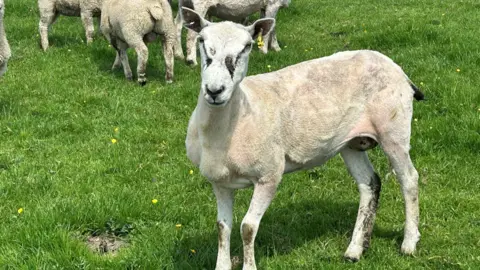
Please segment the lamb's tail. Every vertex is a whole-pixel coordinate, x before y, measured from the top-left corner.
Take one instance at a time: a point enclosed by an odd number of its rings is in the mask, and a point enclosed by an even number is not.
[[[410,85],[414,92],[414,98],[418,101],[425,100],[424,92],[423,94],[418,87],[410,81]]]
[[[161,21],[164,15],[164,12],[161,5],[156,4],[148,7],[148,12],[149,12],[151,17],[152,17],[154,21]]]

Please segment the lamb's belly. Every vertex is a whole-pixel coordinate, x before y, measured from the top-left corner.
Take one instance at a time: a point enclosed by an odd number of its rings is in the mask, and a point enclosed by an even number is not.
[[[227,181],[217,181],[219,182],[212,181],[212,183],[214,183],[223,187],[233,189],[241,189],[249,187],[253,185],[253,181],[247,178],[240,178],[237,177],[230,179]]]
[[[285,165],[284,174],[301,170],[311,169],[311,168],[320,166],[324,164],[331,158],[336,155],[334,154],[326,156],[327,155],[320,155],[304,163],[297,163],[287,159]]]
[[[77,3],[73,3],[66,1],[67,2],[60,3],[55,6],[56,11],[61,14],[65,16],[70,16],[79,17],[80,15],[80,5]]]
[[[249,16],[250,15],[259,11],[262,7],[261,1],[259,1],[258,5],[256,5],[245,7],[241,6],[241,5],[233,7],[226,7],[221,5],[221,4],[216,7],[216,8],[211,10],[210,14],[216,17],[226,20],[231,20],[235,21],[242,20]],[[240,0],[239,3],[243,3]]]

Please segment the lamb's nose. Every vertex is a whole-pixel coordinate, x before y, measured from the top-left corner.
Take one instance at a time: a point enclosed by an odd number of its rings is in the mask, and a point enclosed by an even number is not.
[[[219,95],[225,90],[225,86],[222,85],[222,86],[216,89],[210,89],[207,85],[206,87],[206,91],[212,98],[212,99],[216,100],[214,99]]]

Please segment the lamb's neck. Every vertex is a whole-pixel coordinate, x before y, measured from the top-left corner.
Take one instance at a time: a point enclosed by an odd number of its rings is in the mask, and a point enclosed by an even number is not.
[[[204,141],[209,141],[209,144],[218,146],[228,142],[241,114],[242,106],[247,102],[246,97],[239,87],[233,91],[232,96],[226,105],[224,106],[215,107],[208,105],[201,92],[198,101],[198,111],[197,118],[199,125],[199,131]]]

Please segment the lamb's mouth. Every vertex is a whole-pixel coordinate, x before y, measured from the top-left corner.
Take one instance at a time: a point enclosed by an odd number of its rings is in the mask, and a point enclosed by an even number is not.
[[[226,102],[225,100],[221,101],[210,99],[206,99],[207,103],[211,106],[221,106],[227,103]]]

